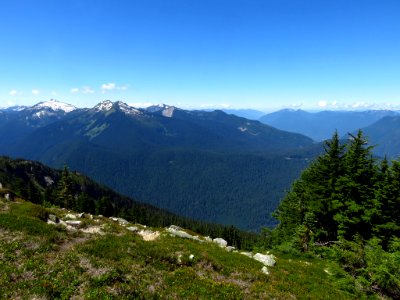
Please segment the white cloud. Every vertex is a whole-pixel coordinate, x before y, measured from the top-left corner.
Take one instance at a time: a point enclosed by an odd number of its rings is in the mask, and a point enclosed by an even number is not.
[[[321,107],[326,107],[328,105],[327,101],[323,100],[322,100],[318,102],[318,106]]]
[[[112,82],[110,83],[105,83],[101,85],[101,93],[104,94],[107,92],[117,90],[123,90],[123,91],[127,90],[127,86],[125,85],[117,85],[116,83],[112,83]]]
[[[52,91],[51,94],[53,96],[57,96],[57,92],[56,91]]]
[[[72,88],[70,91],[70,93],[76,94],[77,93],[90,94],[94,94],[95,92],[92,88],[88,86],[85,86],[81,88]]]
[[[12,90],[8,93],[10,94],[8,95],[15,96],[20,93],[17,92],[19,91],[14,90]]]
[[[114,83],[105,83],[107,84],[102,84],[101,88],[103,91],[106,90],[112,90],[116,89],[116,84]]]
[[[34,89],[31,91],[33,95],[38,96],[40,93],[40,91],[36,89]]]
[[[95,93],[95,91],[89,87],[88,86],[84,86],[86,87],[83,87],[81,91],[82,91],[83,94],[91,94]]]

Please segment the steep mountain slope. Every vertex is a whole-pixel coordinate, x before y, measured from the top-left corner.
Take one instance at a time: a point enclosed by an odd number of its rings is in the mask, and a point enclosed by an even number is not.
[[[387,156],[389,158],[394,159],[398,159],[400,156],[400,116],[388,116],[362,129],[370,144],[375,145],[373,150],[375,154],[381,157]]]
[[[264,116],[259,119],[262,122],[280,129],[303,134],[312,138],[317,141],[321,141],[331,138],[333,132],[337,129],[341,136],[369,125],[386,116],[393,116],[398,114],[394,111],[382,110],[358,111],[324,111],[312,113],[301,110],[284,109]]]
[[[271,226],[275,222],[269,214],[275,209],[284,191],[320,148],[308,138],[299,134],[288,133],[263,124],[218,111],[211,112],[197,111],[187,111],[168,106],[154,106],[144,110],[131,107],[121,102],[104,101],[91,109],[76,111],[68,117],[35,130],[18,143],[11,145],[0,145],[0,151],[14,157],[19,156],[42,161],[52,166],[60,167],[65,163],[71,167],[123,193],[141,200],[183,215],[204,220],[226,224],[233,224],[245,229],[257,230],[264,226]]]

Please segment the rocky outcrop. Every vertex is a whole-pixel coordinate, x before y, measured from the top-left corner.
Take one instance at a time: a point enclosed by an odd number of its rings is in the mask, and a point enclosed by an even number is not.
[[[227,241],[221,238],[215,238],[214,237],[213,242],[217,244],[221,247],[226,247],[228,245]]]
[[[200,242],[204,242],[198,236],[194,236],[186,232],[181,228],[180,227],[175,225],[171,225],[166,229],[167,233],[168,231],[171,235],[179,237],[184,238],[195,240]]]

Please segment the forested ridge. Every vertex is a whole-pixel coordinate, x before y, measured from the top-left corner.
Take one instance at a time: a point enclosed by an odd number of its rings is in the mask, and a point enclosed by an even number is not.
[[[371,148],[360,130],[356,135],[351,135],[348,143],[342,145],[336,132],[325,144],[325,154],[316,159],[302,174],[282,201],[274,215],[280,222],[274,230],[266,232],[268,245],[289,252],[304,252],[322,257],[339,261],[347,275],[343,279],[343,284],[357,292],[376,293],[394,298],[400,298],[400,161],[379,160],[373,157]]]
[[[70,171],[66,165],[62,171],[50,168],[38,162],[21,159],[12,159],[2,156],[0,160],[0,182],[2,186],[0,197],[7,193],[46,207],[55,206],[71,209],[76,211],[107,216],[116,216],[124,218],[130,221],[150,226],[159,227],[168,226],[172,224],[180,226],[211,237],[222,237],[238,248],[248,248],[258,240],[259,236],[253,233],[242,231],[233,226],[226,226],[194,220],[180,216],[148,204],[143,203],[115,192],[111,189],[95,182],[89,178],[78,173]]]

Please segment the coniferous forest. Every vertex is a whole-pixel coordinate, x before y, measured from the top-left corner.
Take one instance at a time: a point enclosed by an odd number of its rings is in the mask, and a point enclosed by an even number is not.
[[[350,135],[348,143],[342,144],[336,132],[330,141],[325,142],[325,153],[313,162],[293,185],[274,214],[280,223],[273,231],[266,231],[266,243],[283,251],[299,253],[303,252],[325,258],[337,260],[346,272],[343,283],[359,291],[382,294],[394,298],[400,298],[400,162],[374,158],[371,151],[373,147],[369,146],[361,131],[356,135]]]
[[[132,222],[136,222],[150,226],[161,227],[168,226],[172,224],[180,226],[211,237],[223,237],[232,245],[239,248],[250,248],[260,238],[257,234],[244,231],[232,226],[227,226],[199,221],[177,215],[170,212],[117,193],[111,189],[95,182],[87,177],[72,171],[66,166],[61,170],[52,169],[38,162],[21,159],[11,159],[0,155],[0,182],[3,188],[0,197],[7,193],[46,207],[55,206],[98,215],[122,217]]]

